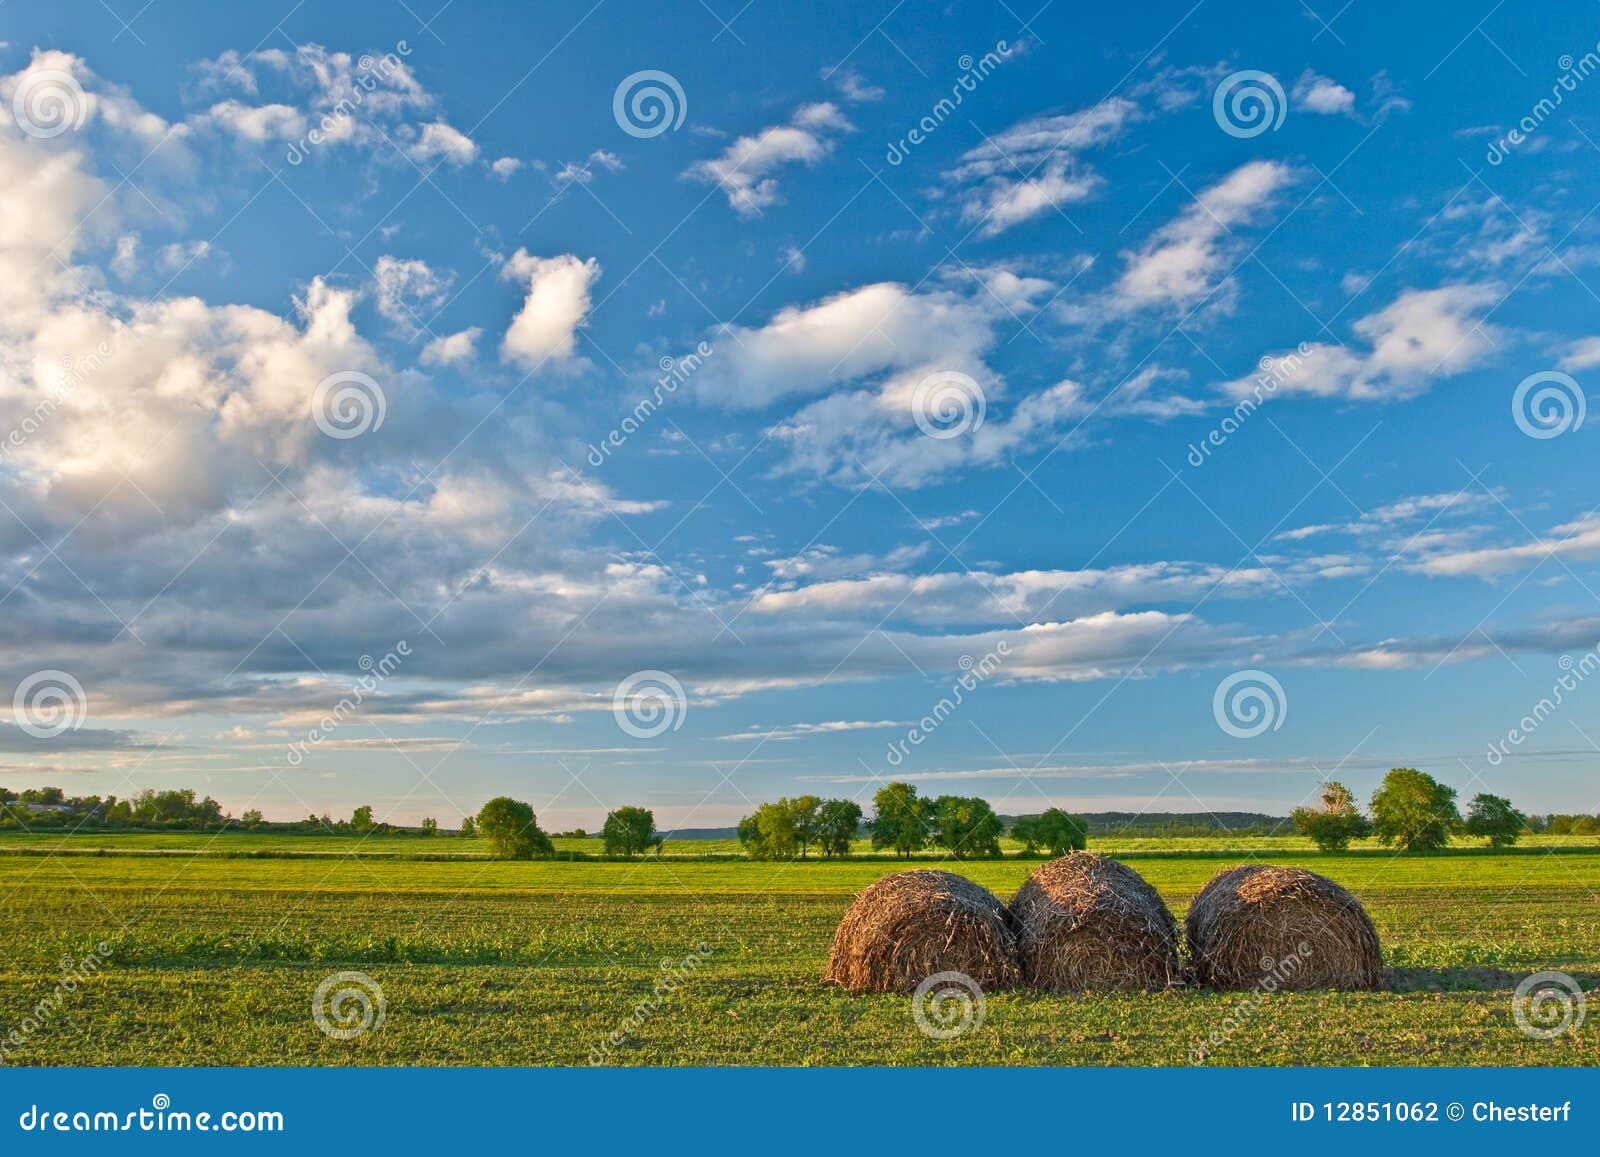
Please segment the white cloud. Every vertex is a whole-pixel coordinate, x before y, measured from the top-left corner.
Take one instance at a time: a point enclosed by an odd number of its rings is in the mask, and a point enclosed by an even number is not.
[[[1473,368],[1493,352],[1496,329],[1482,319],[1486,309],[1500,299],[1497,285],[1455,284],[1431,290],[1408,290],[1388,306],[1355,322],[1352,328],[1366,343],[1367,349],[1318,343],[1273,355],[1275,392],[1370,401],[1404,399],[1425,392],[1436,378],[1452,376]],[[1227,382],[1222,389],[1233,397],[1248,397],[1258,391],[1258,375]]]
[[[830,103],[817,103],[800,107],[788,124],[768,127],[755,135],[740,137],[718,158],[694,163],[683,175],[721,187],[734,211],[743,217],[753,217],[782,199],[774,172],[784,165],[797,163],[813,167],[831,153],[837,135],[853,131],[851,123]]]
[[[494,177],[503,182],[507,181],[525,166],[525,162],[513,156],[502,156],[491,163],[490,170]]]
[[[453,278],[452,274],[436,272],[420,259],[404,259],[382,254],[373,267],[377,310],[401,333],[410,336],[427,327],[430,315],[445,303]]]
[[[1351,90],[1329,78],[1307,69],[1301,76],[1292,90],[1293,108],[1320,115],[1353,115],[1355,96]]]
[[[419,359],[423,364],[440,366],[456,364],[470,359],[475,356],[476,343],[482,331],[479,327],[472,327],[459,332],[438,337],[428,342],[422,350]]]
[[[573,357],[577,332],[591,306],[590,290],[602,271],[594,258],[586,261],[570,254],[546,258],[533,257],[520,248],[506,263],[501,276],[528,284],[525,300],[504,337],[501,347],[502,358],[534,369],[550,360],[564,361]]]
[[[421,126],[420,134],[407,150],[408,155],[422,165],[435,160],[458,167],[470,163],[477,155],[477,146],[471,139],[441,119]]]
[[[1188,308],[1214,294],[1231,256],[1233,229],[1252,222],[1273,200],[1277,193],[1296,178],[1293,169],[1278,161],[1253,161],[1235,170],[1221,181],[1202,191],[1173,221],[1155,232],[1141,249],[1126,256],[1126,266],[1116,286],[1116,297],[1123,308],[1167,307]]]
[[[271,104],[256,106],[247,106],[235,100],[227,100],[213,105],[202,119],[244,140],[257,143],[275,140],[294,140],[304,135],[306,128],[304,116],[298,109],[286,104]]]
[[[964,154],[955,168],[944,175],[946,180],[963,188],[960,195],[963,220],[981,223],[979,234],[989,237],[1066,204],[1084,200],[1096,190],[1101,179],[1079,161],[1078,154],[1116,138],[1140,114],[1136,104],[1123,98],[1112,98],[1073,114],[1038,117],[1017,123]]]
[[[789,741],[817,735],[837,734],[865,730],[872,730],[906,726],[903,722],[887,720],[870,721],[848,720],[836,720],[814,723],[797,723],[766,728],[756,727],[735,733],[719,736],[720,741]]]
[[[1573,371],[1591,368],[1600,364],[1600,336],[1591,336],[1568,344],[1557,366],[1564,371]]]

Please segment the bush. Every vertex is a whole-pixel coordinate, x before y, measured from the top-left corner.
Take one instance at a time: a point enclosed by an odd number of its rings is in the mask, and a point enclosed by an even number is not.
[[[1000,837],[1003,832],[1003,825],[989,803],[980,797],[960,797],[945,795],[932,802],[933,840],[957,859],[966,859],[1001,856]]]
[[[1296,832],[1313,840],[1319,849],[1325,852],[1346,851],[1353,839],[1364,838],[1372,833],[1372,823],[1355,808],[1352,793],[1343,784],[1330,780],[1323,788],[1320,808],[1296,808],[1291,816]]]
[[[656,844],[654,812],[642,807],[626,806],[608,813],[602,831],[604,850],[607,855],[631,856],[643,853]]]
[[[484,805],[477,818],[476,825],[479,834],[491,841],[499,858],[516,860],[531,859],[538,855],[551,855],[554,849],[549,837],[538,827],[535,814],[529,804],[506,797],[497,797]]]

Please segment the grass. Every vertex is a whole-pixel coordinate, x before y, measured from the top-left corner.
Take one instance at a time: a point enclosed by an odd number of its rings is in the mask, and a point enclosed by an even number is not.
[[[1576,974],[1592,987],[1600,970],[1600,855],[1593,840],[1553,841],[1509,851],[1406,856],[1370,849],[1329,857],[1268,841],[1157,840],[1117,846],[1181,916],[1188,899],[1222,866],[1252,858],[1306,866],[1345,883],[1367,904],[1406,992],[1232,995],[1195,992],[1083,997],[989,994],[984,1025],[952,1041],[929,1040],[914,1026],[907,997],[852,997],[817,982],[834,927],[852,895],[897,864],[870,859],[788,865],[699,858],[551,863],[403,859],[423,844],[466,844],[460,840],[374,839],[359,847],[350,838],[180,835],[75,836],[68,847],[85,855],[42,855],[62,837],[0,837],[0,865],[0,1037],[58,988],[63,958],[80,959],[104,939],[113,946],[109,964],[74,989],[7,1060],[21,1064],[580,1064],[631,1015],[637,1021],[609,1062],[656,1064],[1188,1064],[1194,1046],[1221,1032],[1209,1064],[1595,1064],[1595,1027],[1548,1041],[1526,1038],[1513,1024],[1510,991],[1521,975],[1550,967]],[[381,984],[386,1006],[383,1027],[347,1042],[325,1037],[310,1018],[311,992],[327,974],[359,969]],[[1035,863],[1011,859],[953,866],[1008,898]],[[660,1006],[636,1015],[663,976],[662,961],[679,962],[704,942],[709,954]],[[295,856],[253,858],[263,845]]]

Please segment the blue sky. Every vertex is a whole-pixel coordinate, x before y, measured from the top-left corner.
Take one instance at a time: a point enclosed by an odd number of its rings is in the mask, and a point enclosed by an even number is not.
[[[394,821],[456,817],[501,792],[532,800],[547,826],[594,825],[609,806],[645,802],[665,825],[720,826],[781,793],[868,795],[887,777],[989,798],[1002,810],[1288,810],[1332,775],[1365,796],[1390,765],[1420,765],[1463,790],[1508,793],[1528,811],[1596,809],[1600,552],[1585,388],[1600,370],[1600,10],[1570,4],[1525,22],[1503,7],[1299,4],[1237,18],[1211,3],[1088,13],[1063,5],[635,5],[239,5],[208,11],[112,2],[6,12],[0,55],[0,368],[3,681],[17,690],[1,742],[5,782],[101,793],[184,784],[281,818],[369,803]]]

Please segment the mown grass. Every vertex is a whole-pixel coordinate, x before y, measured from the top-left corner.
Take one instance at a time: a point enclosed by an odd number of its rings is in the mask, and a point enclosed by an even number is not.
[[[1366,902],[1407,992],[1265,996],[1195,992],[1085,997],[990,994],[984,1026],[953,1041],[930,1041],[915,1026],[906,997],[850,997],[817,982],[834,927],[853,894],[897,864],[867,859],[787,865],[692,859],[515,863],[470,860],[422,861],[376,856],[301,858],[130,857],[115,855],[0,855],[0,1037],[57,987],[64,957],[79,958],[106,940],[112,960],[63,999],[60,1009],[8,1059],[21,1064],[580,1064],[650,996],[663,965],[708,946],[704,963],[609,1054],[609,1063],[944,1064],[1182,1064],[1216,1032],[1210,1064],[1572,1064],[1600,1062],[1595,1026],[1547,1042],[1522,1035],[1512,1023],[1510,989],[1527,972],[1557,967],[1593,985],[1600,970],[1600,852],[1553,846],[1408,857],[1369,849],[1343,856],[1173,840],[1122,854],[1158,888],[1180,918],[1190,897],[1221,867],[1250,858],[1303,865],[1337,878]],[[367,972],[381,984],[387,1006],[383,1026],[348,1043],[327,1038],[310,1019],[311,993],[323,977],[342,968]],[[1035,863],[1011,859],[953,866],[1008,898]],[[209,837],[155,835],[149,847],[195,853]]]

